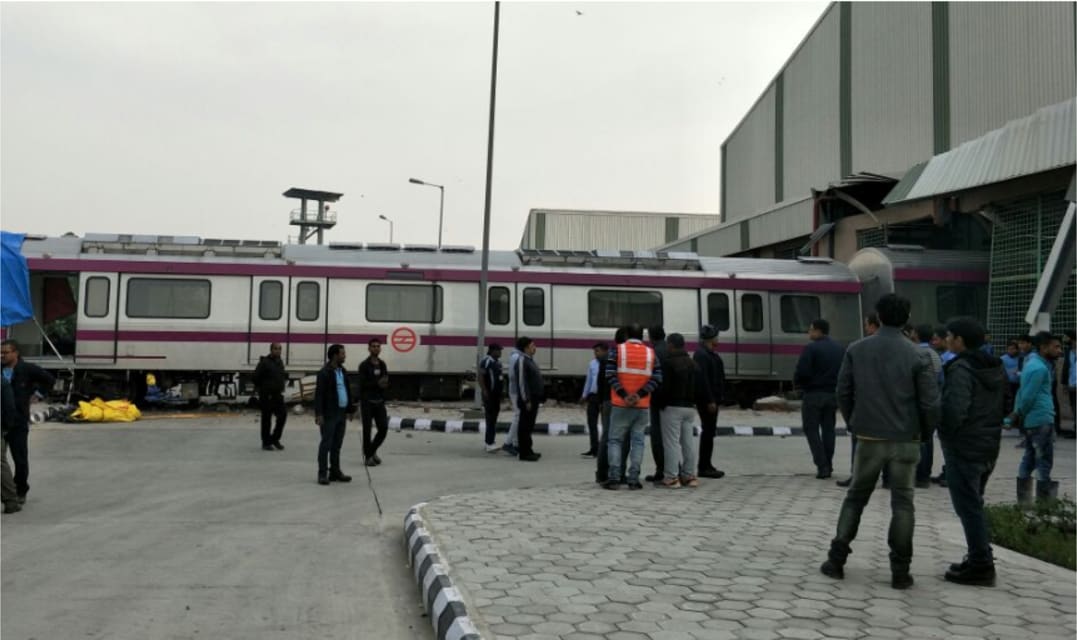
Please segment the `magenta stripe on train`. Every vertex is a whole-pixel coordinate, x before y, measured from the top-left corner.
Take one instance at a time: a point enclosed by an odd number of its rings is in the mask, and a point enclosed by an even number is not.
[[[278,342],[296,344],[324,344],[339,343],[347,345],[364,345],[372,338],[377,338],[384,343],[387,339],[386,334],[291,334],[267,332],[229,332],[121,330],[118,335],[119,341],[132,342],[190,342],[213,343],[263,343]],[[795,355],[802,351],[804,345],[790,345],[763,343],[741,343],[719,342],[719,352],[730,353]],[[476,347],[476,336],[438,335],[421,335],[419,339],[420,345],[437,346]],[[558,338],[553,340],[535,336],[536,346],[543,348],[574,349],[590,349],[598,340],[591,338]],[[76,340],[112,342],[116,338],[116,332],[109,330],[77,330]],[[506,347],[511,347],[514,337],[493,335],[487,337],[487,342],[500,342]],[[685,345],[690,352],[698,348],[698,342],[689,342]]]
[[[34,270],[119,272],[127,274],[212,275],[297,277],[318,277],[384,280],[402,272],[421,274],[423,280],[446,282],[478,282],[479,271],[456,269],[414,269],[296,265],[281,265],[252,263],[176,262],[164,263],[137,261],[43,258],[28,258],[29,267]],[[489,278],[490,283],[511,283],[620,286],[635,287],[700,288],[824,292],[857,294],[861,289],[858,281],[823,281],[714,277],[698,275],[633,275],[573,272],[490,271]]]

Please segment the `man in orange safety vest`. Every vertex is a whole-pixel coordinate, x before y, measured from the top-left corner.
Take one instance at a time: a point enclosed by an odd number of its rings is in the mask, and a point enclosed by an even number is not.
[[[627,341],[611,351],[606,366],[606,377],[611,390],[610,438],[608,446],[609,478],[602,487],[615,491],[619,485],[622,442],[627,432],[630,438],[629,466],[626,478],[629,489],[635,490],[642,489],[639,476],[645,444],[645,431],[649,424],[651,395],[661,382],[662,376],[660,365],[654,350],[642,342],[643,330],[639,323],[626,327]],[[650,425],[654,429],[658,429],[660,425]]]

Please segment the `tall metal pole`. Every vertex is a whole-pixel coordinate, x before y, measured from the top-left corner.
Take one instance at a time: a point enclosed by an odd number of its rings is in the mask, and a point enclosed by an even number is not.
[[[439,251],[442,246],[443,211],[444,211],[444,186],[439,186],[440,195],[439,216],[438,246]]]
[[[499,1],[495,1],[494,14],[492,60],[489,114],[488,139],[483,228],[480,281],[478,300],[478,327],[476,365],[476,376],[481,375],[479,368],[484,349],[487,315],[487,294],[490,232],[493,154],[494,150],[495,115],[499,29]],[[481,394],[475,393],[476,407],[481,403]]]

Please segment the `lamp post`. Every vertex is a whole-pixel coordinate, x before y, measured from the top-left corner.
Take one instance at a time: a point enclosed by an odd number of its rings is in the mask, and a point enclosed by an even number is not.
[[[439,219],[438,234],[438,241],[437,246],[440,251],[442,244],[443,212],[444,200],[444,186],[428,182],[414,178],[409,178],[409,183],[418,185],[429,186],[440,189]]]
[[[481,375],[480,366],[485,340],[487,316],[487,296],[491,211],[492,176],[493,166],[498,53],[500,1],[495,1],[494,5],[491,77],[489,100],[487,154],[485,182],[485,194],[483,220],[483,231],[479,293],[478,300],[478,326],[476,364],[476,374]],[[476,405],[481,404],[481,395],[476,393]]]
[[[389,218],[384,215],[379,214],[379,219],[383,220],[389,223],[389,243],[393,243],[393,221]]]

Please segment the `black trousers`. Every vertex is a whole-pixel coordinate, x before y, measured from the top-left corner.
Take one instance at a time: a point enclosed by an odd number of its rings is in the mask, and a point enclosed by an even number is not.
[[[802,426],[809,445],[814,465],[819,469],[832,470],[833,455],[835,448],[835,429],[837,406],[835,394],[826,392],[808,392],[803,395],[802,406]]]
[[[385,403],[374,403],[362,401],[360,405],[362,425],[364,459],[374,456],[386,437],[388,426],[388,417]],[[371,436],[372,427],[376,427],[376,432],[372,441]]]
[[[714,470],[715,468],[711,460],[714,448],[714,441],[717,429],[718,411],[711,413],[707,410],[706,406],[697,406],[697,411],[700,417],[701,423],[701,433],[699,449],[698,468],[700,472],[707,470]]]
[[[659,479],[663,478],[664,468],[664,449],[661,431],[661,411],[653,402],[649,408],[650,423],[649,430],[652,456],[656,467],[655,475]]]
[[[528,410],[521,402],[518,432],[518,453],[520,457],[528,456],[534,453],[533,448],[533,433],[537,418],[538,409],[538,405],[533,403]]]
[[[500,392],[490,392],[484,401],[484,411],[486,427],[485,430],[485,444],[490,445],[494,445],[496,438],[496,429],[497,421],[501,408],[502,397]]]
[[[347,415],[342,409],[342,411],[324,416],[320,428],[321,437],[318,454],[318,470],[321,475],[331,472],[337,473],[341,472],[340,461],[340,453],[346,429]]]
[[[590,447],[591,454],[598,454],[599,441],[598,424],[602,409],[602,403],[597,394],[593,394],[588,397],[586,413]]]
[[[28,453],[28,428],[14,429],[7,434],[6,439],[11,452],[14,471],[13,477],[17,495],[24,496],[28,493],[29,488],[28,481],[29,470]]]
[[[610,402],[603,402],[601,412],[603,423],[602,435],[597,457],[596,481],[603,482],[608,479],[609,469],[608,450],[610,427],[610,417],[611,406]],[[621,450],[622,454],[620,468],[622,472],[622,477],[616,480],[624,482],[623,474],[627,469],[627,461],[630,449],[630,432],[626,431]]]
[[[282,393],[270,392],[263,393],[259,392],[261,415],[261,438],[263,446],[280,442],[287,417],[287,412]],[[270,432],[271,420],[276,417],[276,427]]]

